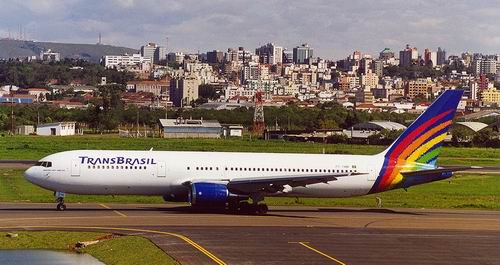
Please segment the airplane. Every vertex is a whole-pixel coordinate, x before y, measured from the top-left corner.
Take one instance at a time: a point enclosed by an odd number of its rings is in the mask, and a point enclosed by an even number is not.
[[[25,171],[24,175],[27,180],[43,188],[53,191],[57,202],[57,210],[64,211],[66,207],[64,200],[65,194],[106,195],[139,195],[162,196],[166,202],[188,202],[194,207],[201,209],[220,208],[237,211],[264,214],[268,211],[267,205],[261,202],[268,196],[336,198],[360,196],[393,190],[450,178],[454,172],[470,169],[475,167],[438,167],[436,163],[444,139],[451,125],[458,104],[463,94],[463,90],[446,90],[383,152],[373,155],[302,154],[276,153],[154,151],[79,150],[60,152],[47,156]]]

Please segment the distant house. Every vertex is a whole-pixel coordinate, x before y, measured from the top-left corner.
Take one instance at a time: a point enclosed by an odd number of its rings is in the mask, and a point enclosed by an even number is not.
[[[72,109],[85,109],[89,106],[82,103],[82,102],[67,100],[54,100],[48,102],[59,108]]]
[[[37,135],[46,136],[64,136],[75,135],[76,133],[76,122],[58,122],[56,123],[39,124],[36,131]]]
[[[224,137],[242,137],[243,135],[243,126],[235,124],[223,124],[222,127],[223,133],[222,133]]]
[[[14,94],[13,96],[9,96],[3,95],[5,96],[0,97],[0,103],[6,103],[13,104],[11,103],[18,104],[31,104],[35,101],[34,96],[30,95],[22,94]]]
[[[18,125],[20,126],[16,126],[16,134],[19,135],[28,135],[36,133],[33,125]]]
[[[50,93],[47,89],[43,88],[28,88],[30,89],[26,89],[26,93],[29,95],[33,96],[36,102],[45,101],[48,93],[49,95]]]
[[[167,95],[169,94],[169,90],[170,84],[169,80],[142,80],[138,81],[129,81],[127,84],[127,90],[131,92],[137,92],[135,93],[144,92],[151,93],[156,96],[163,95]]]
[[[222,131],[222,127],[218,121],[210,120],[199,120],[185,119],[179,118],[177,119],[159,119],[160,125],[163,131],[163,137],[166,138],[220,138]]]

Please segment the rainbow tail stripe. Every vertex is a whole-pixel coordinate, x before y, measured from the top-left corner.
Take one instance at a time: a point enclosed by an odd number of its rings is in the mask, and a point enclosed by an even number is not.
[[[405,187],[404,179],[400,172],[405,171],[411,171],[427,169],[431,169],[436,167],[436,160],[440,152],[441,146],[454,117],[458,104],[463,94],[463,90],[446,90],[443,94],[438,97],[430,107],[415,120],[391,146],[379,155],[384,156],[384,162],[378,177],[369,193],[376,193],[399,187]]]

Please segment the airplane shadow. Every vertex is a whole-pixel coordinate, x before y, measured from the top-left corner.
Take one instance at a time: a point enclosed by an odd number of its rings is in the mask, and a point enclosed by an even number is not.
[[[354,209],[334,208],[320,208],[316,209],[295,209],[291,211],[298,212],[320,212],[343,213],[372,213],[389,214],[412,215],[426,215],[422,213],[411,212],[405,211],[398,211],[389,209],[379,208]],[[289,212],[292,210],[273,210],[273,212]]]
[[[129,208],[121,207],[108,209],[106,208],[92,207],[94,208],[73,208],[69,205],[65,212],[109,212],[113,211],[136,212],[151,212],[151,211],[167,213],[178,214],[199,214],[201,215],[216,214],[232,216],[238,215],[241,216],[257,216],[257,214],[248,213],[242,212],[234,212],[226,210],[212,209],[197,209],[189,206],[161,207],[145,207]],[[60,212],[53,208],[39,208],[33,207],[11,208],[0,208],[0,212],[4,211],[27,212]],[[301,218],[314,218],[307,216],[301,216],[278,214],[273,214],[274,211],[269,211],[268,213],[261,216],[274,216],[278,217]]]

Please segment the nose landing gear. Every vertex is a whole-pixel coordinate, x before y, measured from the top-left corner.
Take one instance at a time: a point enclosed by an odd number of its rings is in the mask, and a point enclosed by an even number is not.
[[[56,209],[59,211],[65,211],[66,209],[66,205],[64,204],[64,200],[65,194],[62,192],[55,192],[54,195],[56,196],[56,200],[55,200],[58,204],[57,203]]]

